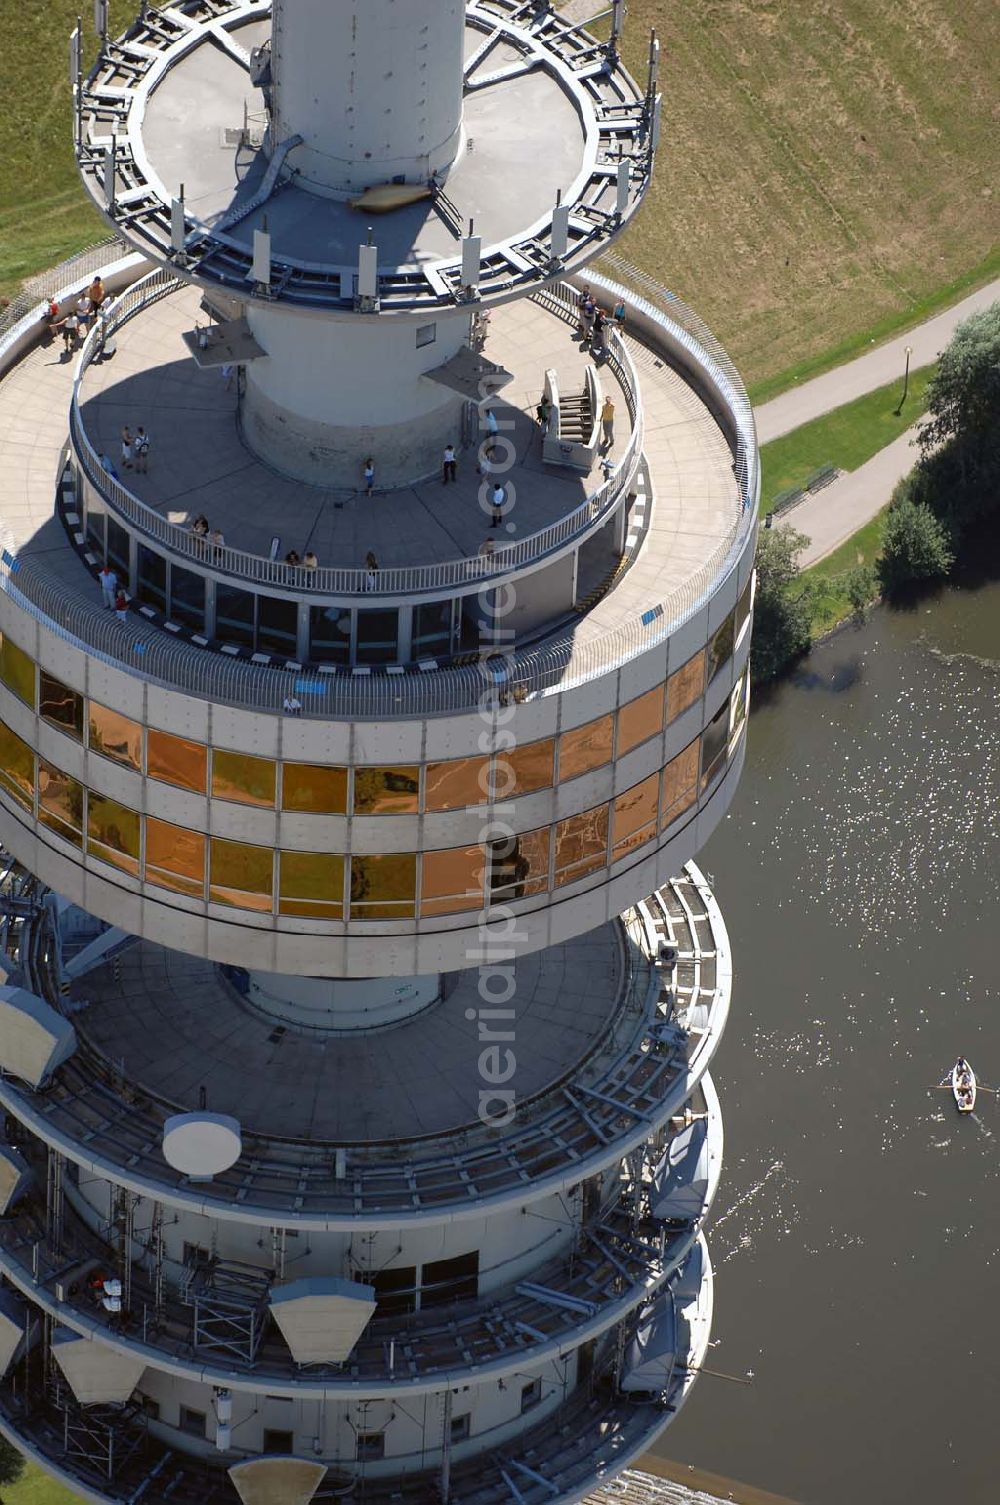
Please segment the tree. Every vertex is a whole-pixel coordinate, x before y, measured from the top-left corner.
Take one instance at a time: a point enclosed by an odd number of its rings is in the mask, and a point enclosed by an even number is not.
[[[916,582],[942,577],[948,574],[955,558],[945,527],[926,504],[912,500],[909,488],[903,484],[887,513],[878,565],[879,578],[885,591],[890,594]]]
[[[958,440],[972,451],[983,445],[995,453],[998,446],[997,415],[1000,410],[1000,305],[1000,301],[973,315],[958,327],[928,387],[929,420],[922,426],[918,442],[924,455],[952,440]]]
[[[957,330],[928,389],[928,416],[917,437],[922,456],[910,478],[909,493],[913,501],[926,503],[946,525],[953,545],[958,544],[974,524],[988,523],[1000,503],[1000,383],[1000,301],[965,321]]]
[[[25,1460],[22,1454],[10,1443],[0,1436],[0,1487],[17,1483],[23,1473],[25,1465]],[[2,1497],[0,1497],[0,1505],[2,1505]]]
[[[795,558],[808,541],[805,537],[788,527],[762,530],[759,539],[756,563],[757,577],[751,657],[751,675],[759,684],[774,678],[795,659],[808,650],[812,640],[811,626],[813,595],[810,585],[801,578]]]
[[[837,583],[849,600],[856,620],[862,620],[869,605],[878,592],[878,576],[874,567],[868,564],[858,564],[839,577]]]

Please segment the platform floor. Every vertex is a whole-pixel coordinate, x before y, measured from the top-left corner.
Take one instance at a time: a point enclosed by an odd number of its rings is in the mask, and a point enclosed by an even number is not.
[[[200,1087],[207,1088],[209,1111],[231,1114],[256,1133],[346,1143],[370,1140],[400,1140],[443,1133],[478,1122],[479,1093],[487,1086],[480,1072],[479,971],[461,972],[449,996],[412,1019],[371,1033],[315,1039],[289,1031],[275,1036],[275,1026],[251,1010],[213,964],[142,940],[112,964],[93,972],[73,988],[73,996],[89,1005],[73,1019],[78,1032],[130,1080],[185,1109],[198,1109]],[[622,1004],[621,944],[617,927],[608,923],[584,937],[517,960],[515,974],[513,1040],[503,1045],[513,1051],[517,1067],[510,1083],[521,1103],[549,1088],[594,1051],[588,1070],[599,1070],[601,1053],[594,1048]]]
[[[694,594],[696,580],[706,564],[733,535],[739,516],[739,497],[728,444],[697,394],[651,350],[629,336],[627,344],[641,379],[645,414],[645,451],[653,495],[629,558],[629,568],[574,627],[574,644],[581,650],[659,604]],[[98,587],[79,560],[55,514],[55,488],[67,442],[73,365],[59,343],[35,346],[0,382],[0,519],[5,545],[56,579],[61,588],[96,604]],[[382,565],[413,562],[413,534],[420,533],[421,546],[454,555],[461,545],[476,553],[488,532],[475,514],[474,458],[465,455],[456,487],[424,487],[430,511],[415,528],[416,506],[410,492],[350,501],[341,512],[329,506],[329,539],[301,529],[293,538],[282,518],[283,551],[312,541],[322,563],[333,563],[333,527],[339,529],[336,557],[356,565],[372,547]],[[187,357],[171,376],[173,404],[128,404],[128,418],[149,428],[153,441],[148,486],[151,503],[163,485],[174,487],[170,499],[178,519],[203,510],[234,545],[252,535],[270,545],[272,508],[265,527],[255,524],[244,502],[240,522],[225,527],[219,502],[196,501],[197,475],[170,477],[168,455],[183,460],[202,417],[185,399],[196,369]],[[568,374],[586,358],[573,342],[571,328],[529,301],[522,301],[496,311],[487,353],[499,360],[511,359],[510,344],[522,343],[521,377],[504,395],[533,413],[545,365],[556,364]],[[169,298],[135,321],[121,337],[119,352],[100,375],[107,391],[92,390],[95,404],[111,403],[111,390],[147,377],[161,363],[154,347],[179,338],[178,315]],[[525,456],[525,517],[531,516],[532,474],[538,489],[537,523],[584,495],[580,479],[541,468],[537,454]],[[208,373],[203,378],[215,392],[205,426],[225,424],[233,435],[232,395],[223,391],[221,378]],[[120,415],[109,407],[102,431],[113,445]],[[248,479],[256,462],[240,448],[238,460]],[[315,500],[314,520],[322,509],[312,488],[301,488]],[[269,484],[296,487],[266,472]],[[302,528],[309,519],[303,505]]]
[[[371,549],[382,567],[440,562],[476,555],[486,537],[512,542],[559,520],[600,488],[604,477],[597,463],[588,476],[542,464],[540,431],[534,417],[547,368],[555,367],[563,391],[581,392],[590,356],[568,323],[527,300],[500,308],[493,316],[486,353],[515,376],[495,404],[499,424],[516,449],[516,463],[501,475],[515,497],[504,526],[490,534],[490,512],[481,510],[476,447],[460,454],[457,484],[444,486],[438,473],[425,484],[364,495],[362,488],[326,489],[285,477],[256,458],[242,441],[237,426],[235,380],[228,391],[219,370],[199,371],[181,339],[202,318],[197,291],[186,289],[146,309],[119,331],[117,355],[87,368],[82,389],[83,424],[96,451],[111,458],[128,489],[170,521],[186,527],[201,512],[212,529],[221,528],[228,546],[268,557],[274,534],[280,537],[278,556],[313,549],[321,565],[362,568]],[[133,430],[141,423],[151,435],[148,475],[121,470],[120,432],[126,424]],[[607,365],[600,365],[600,382],[616,405],[616,442],[609,454],[613,462],[628,442],[630,427],[624,395]]]

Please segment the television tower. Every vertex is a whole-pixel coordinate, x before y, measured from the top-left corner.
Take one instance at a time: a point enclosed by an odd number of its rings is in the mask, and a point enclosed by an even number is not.
[[[84,337],[61,365],[37,315],[0,337],[0,457],[12,496],[0,557],[0,891],[6,976],[0,990],[0,1429],[88,1501],[186,1504],[528,1505],[606,1498],[607,1480],[647,1450],[686,1399],[707,1350],[714,1288],[702,1227],[721,1175],[722,1121],[709,1069],[730,1004],[731,960],[721,911],[693,859],[733,800],[744,758],[758,471],[752,415],[737,373],[701,322],[661,286],[606,253],[645,196],[661,129],[656,37],[638,83],[621,62],[624,4],[613,0],[603,40],[536,0],[165,0],[114,39],[97,0],[98,57],[89,63],[78,26],[70,47],[76,153],[85,186],[123,245],[58,270],[60,318],[80,307]]]

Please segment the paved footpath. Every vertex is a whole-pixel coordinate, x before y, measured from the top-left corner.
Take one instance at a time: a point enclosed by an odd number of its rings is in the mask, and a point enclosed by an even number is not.
[[[1000,299],[1000,279],[997,279],[919,325],[833,370],[793,388],[755,409],[758,442],[764,444],[856,398],[898,379],[902,390],[906,345],[911,347],[911,371],[932,363],[948,344],[958,324],[975,312]]]
[[[780,525],[793,528],[807,537],[809,542],[798,557],[799,566],[807,567],[824,558],[869,521],[889,500],[896,483],[913,468],[917,458],[914,442],[917,432],[916,424],[854,471],[846,473],[781,516]]]
[[[759,443],[764,443],[893,380],[902,378],[907,343],[912,347],[911,371],[930,363],[946,348],[957,325],[974,312],[1000,299],[1000,280],[996,280],[939,314],[859,358],[787,392],[755,410]],[[865,524],[888,502],[896,484],[916,463],[917,455],[913,446],[918,428],[914,426],[853,472],[846,473],[783,515],[781,525],[795,528],[810,540],[798,559],[803,568],[825,557]]]

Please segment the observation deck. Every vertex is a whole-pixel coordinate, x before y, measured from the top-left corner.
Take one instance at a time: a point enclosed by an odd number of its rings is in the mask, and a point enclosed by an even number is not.
[[[237,0],[170,0],[142,15],[119,39],[110,42],[78,89],[77,156],[84,181],[102,214],[143,253],[206,285],[269,303],[351,313],[357,308],[358,248],[372,217],[348,202],[307,193],[295,182],[303,158],[298,140],[270,141],[264,95],[251,80],[251,56],[270,36],[270,4]],[[654,78],[643,92],[622,68],[615,49],[549,10],[520,0],[484,0],[466,7],[464,149],[431,197],[378,220],[377,303],[382,312],[419,313],[456,307],[474,292],[478,301],[503,301],[536,287],[557,272],[573,270],[599,254],[636,209],[647,187],[659,128]],[[254,271],[253,236],[266,226],[275,249],[266,286]],[[482,244],[475,275],[462,260],[462,237],[472,220]],[[173,209],[183,189],[182,221]],[[566,218],[553,233],[553,212]]]
[[[80,359],[81,410],[70,420],[80,464],[79,491],[67,494],[61,522],[52,505],[66,443],[67,371],[53,346],[30,350],[0,383],[0,459],[5,479],[0,585],[29,615],[58,622],[62,633],[105,660],[213,702],[279,712],[290,687],[284,664],[320,667],[301,699],[305,717],[439,715],[478,704],[482,676],[454,661],[471,648],[462,601],[475,608],[478,591],[517,576],[531,596],[563,600],[563,616],[527,634],[536,641],[505,655],[497,682],[519,698],[585,682],[661,642],[701,605],[752,543],[759,470],[749,406],[707,333],[674,299],[661,306],[593,276],[594,289],[609,306],[623,293],[630,311],[621,364],[601,363],[601,377],[616,401],[615,470],[606,483],[541,468],[534,411],[547,361],[575,374],[588,359],[573,341],[572,292],[546,291],[542,302],[497,311],[495,339],[522,375],[505,404],[514,427],[518,505],[505,530],[494,533],[479,504],[474,452],[460,456],[460,484],[363,498],[332,495],[276,477],[239,446],[230,397],[217,375],[181,368],[179,334],[191,315],[169,279],[123,300],[122,352],[106,369],[92,369],[93,335]],[[135,596],[125,635],[100,607],[96,579],[98,549],[107,553]],[[122,416],[154,433],[150,475],[118,474],[115,423]],[[313,573],[268,558],[275,534],[283,550],[316,546],[321,566]],[[199,511],[226,537],[222,549],[204,544],[184,524]],[[387,596],[406,599],[405,619],[356,622],[361,610],[381,614]],[[253,521],[239,499],[250,485],[277,526]],[[312,607],[349,613],[348,628],[309,618]],[[201,480],[186,451],[193,424],[204,463]],[[371,548],[379,564],[374,591],[363,558]],[[167,466],[182,453],[179,488]],[[312,532],[322,516],[329,543]],[[488,536],[496,540],[492,555],[481,552]],[[404,671],[388,673],[393,653]]]

